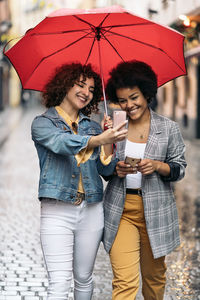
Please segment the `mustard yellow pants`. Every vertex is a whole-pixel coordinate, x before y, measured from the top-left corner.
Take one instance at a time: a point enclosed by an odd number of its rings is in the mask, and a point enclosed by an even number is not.
[[[116,237],[110,252],[110,256],[113,272],[113,289],[112,300],[135,300],[139,287],[140,270],[141,271],[142,285],[142,293],[145,300],[162,300],[164,296],[164,292],[166,279],[165,274],[166,270],[165,257],[154,259],[148,237],[145,224],[143,204],[141,196],[127,194],[126,197],[124,210]]]

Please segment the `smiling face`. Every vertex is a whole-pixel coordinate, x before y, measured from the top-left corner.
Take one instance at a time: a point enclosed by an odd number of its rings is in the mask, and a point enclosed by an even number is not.
[[[94,79],[92,78],[86,78],[86,80],[83,80],[83,76],[81,74],[80,80],[76,82],[72,88],[70,88],[63,101],[66,105],[67,103],[68,112],[70,113],[77,112],[77,113],[86,106],[88,105],[93,98],[94,88]]]
[[[130,119],[134,121],[134,120],[138,120],[148,115],[149,113],[148,105],[147,100],[143,95],[139,88],[138,87],[134,87],[132,88],[123,88],[117,89],[116,93],[118,100],[118,102],[122,110],[125,110]]]

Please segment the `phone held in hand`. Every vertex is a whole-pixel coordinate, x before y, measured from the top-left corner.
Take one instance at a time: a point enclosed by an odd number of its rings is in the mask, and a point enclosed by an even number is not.
[[[127,164],[132,165],[130,166],[135,167],[135,165],[141,161],[141,159],[139,158],[135,158],[126,156],[125,161],[123,161]]]
[[[113,127],[115,127],[121,123],[125,121],[126,121],[126,112],[124,111],[118,110],[114,110],[113,113]],[[122,129],[121,127],[121,130],[126,128],[125,127],[125,125]]]

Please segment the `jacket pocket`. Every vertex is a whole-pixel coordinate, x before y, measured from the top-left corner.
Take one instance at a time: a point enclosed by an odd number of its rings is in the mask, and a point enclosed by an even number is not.
[[[82,131],[82,135],[94,135],[92,136],[96,135],[101,134],[101,130],[97,128],[89,127],[88,128],[84,128]]]
[[[50,151],[47,155],[43,169],[42,174],[42,178],[45,179],[47,178],[47,175],[48,171],[52,158]]]
[[[55,125],[58,129],[59,128],[68,133],[72,133],[72,131],[69,126],[66,125],[66,124],[61,121],[55,121]]]

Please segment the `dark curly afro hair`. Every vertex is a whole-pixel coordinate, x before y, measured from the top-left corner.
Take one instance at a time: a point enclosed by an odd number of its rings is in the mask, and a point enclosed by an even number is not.
[[[135,60],[119,63],[116,67],[111,70],[109,78],[107,82],[106,91],[107,96],[110,101],[117,104],[118,103],[118,99],[116,94],[116,90],[123,88],[131,88],[138,87],[142,93],[145,98],[146,98],[148,103],[150,103],[152,99],[156,96],[157,90],[157,77],[155,73],[149,65],[143,62]]]
[[[60,105],[67,93],[74,85],[80,78],[82,74],[84,81],[87,78],[93,78],[95,87],[94,88],[93,98],[89,104],[80,111],[87,116],[94,112],[98,112],[98,104],[101,100],[102,94],[102,88],[101,79],[99,75],[93,70],[91,64],[83,65],[79,63],[72,63],[70,64],[65,64],[60,67],[56,69],[54,74],[45,87],[45,91],[42,93],[43,103],[47,108],[54,106]]]

